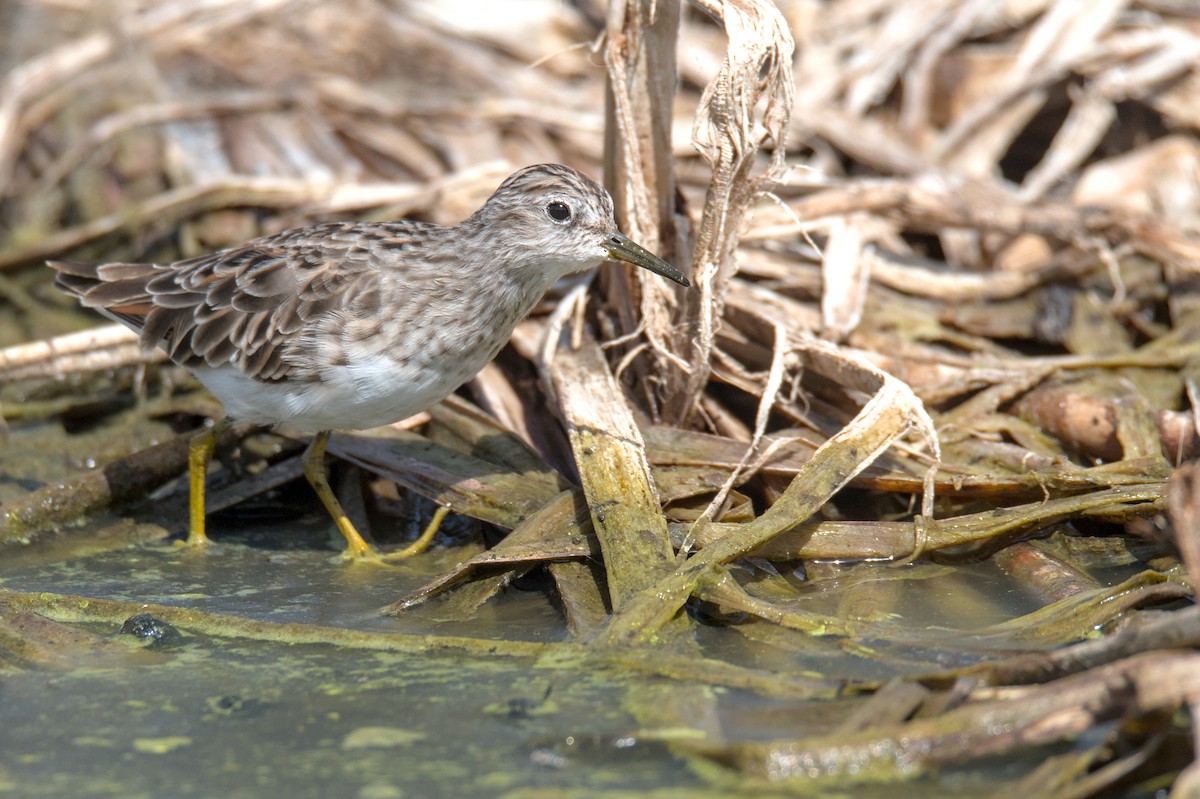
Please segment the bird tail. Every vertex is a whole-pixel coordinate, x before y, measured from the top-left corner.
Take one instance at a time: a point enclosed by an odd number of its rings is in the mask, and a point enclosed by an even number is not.
[[[48,265],[56,271],[55,285],[61,290],[80,299],[82,305],[96,310],[108,317],[138,331],[144,326],[147,315],[153,306],[146,282],[154,275],[154,265],[121,263],[99,264],[71,261],[49,261]]]

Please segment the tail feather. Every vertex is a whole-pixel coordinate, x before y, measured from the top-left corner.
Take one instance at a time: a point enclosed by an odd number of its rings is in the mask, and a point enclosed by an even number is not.
[[[142,330],[147,315],[153,307],[153,303],[146,289],[146,282],[152,271],[152,266],[147,264],[98,264],[70,261],[49,261],[47,265],[56,270],[55,284],[57,288],[78,298],[84,306],[98,311],[109,318],[119,322],[138,332]]]
[[[101,282],[89,288],[81,298],[86,306],[110,308],[132,305],[151,305],[151,299],[143,280],[133,279],[123,279],[109,282]]]
[[[96,271],[100,265],[94,263],[74,261],[61,261],[53,260],[46,263],[60,274],[95,278]]]
[[[55,284],[57,288],[82,299],[91,288],[98,285],[100,281],[96,273],[96,265],[87,263],[63,261],[49,261],[47,265],[56,270]]]

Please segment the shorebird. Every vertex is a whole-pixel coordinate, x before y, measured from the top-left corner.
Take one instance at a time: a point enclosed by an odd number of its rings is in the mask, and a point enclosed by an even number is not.
[[[323,462],[330,431],[367,429],[405,419],[444,399],[491,361],[547,290],[561,277],[615,260],[642,267],[687,287],[689,282],[680,272],[618,231],[609,194],[593,180],[564,165],[540,165],[521,169],[506,179],[478,211],[454,227],[414,221],[321,224],[289,230],[199,257],[169,264],[52,262],[57,286],[96,310],[138,332],[143,347],[161,347],[174,362],[189,368],[223,405],[227,418],[194,437],[189,449],[190,545],[206,544],[204,498],[207,465],[220,434],[233,422],[263,424],[316,435],[302,459],[305,474],[345,539],[348,559],[381,559],[353,526],[327,483]],[[430,540],[445,509],[440,510],[418,543]],[[412,554],[423,547],[410,547],[398,555]]]

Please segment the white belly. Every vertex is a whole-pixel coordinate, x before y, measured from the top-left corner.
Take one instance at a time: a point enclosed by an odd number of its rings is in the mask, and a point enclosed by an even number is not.
[[[235,366],[194,369],[196,376],[224,406],[228,415],[237,421],[271,425],[279,424],[297,432],[309,433],[334,429],[357,430],[389,424],[412,416],[446,397],[472,376],[483,364],[461,364],[457,369],[443,363],[438,369],[418,368],[400,364],[384,354],[358,358],[353,365],[326,368],[320,381],[305,382],[285,381],[274,383],[257,381],[244,375]]]

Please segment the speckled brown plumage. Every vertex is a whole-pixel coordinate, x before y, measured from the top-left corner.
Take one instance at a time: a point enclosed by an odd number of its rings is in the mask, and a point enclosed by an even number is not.
[[[337,522],[355,558],[371,552],[345,516],[325,481],[321,460],[329,429],[366,429],[406,418],[443,399],[495,357],[518,323],[557,279],[614,259],[642,266],[687,286],[684,276],[616,231],[611,199],[599,185],[572,169],[556,164],[523,168],[509,177],[477,212],[454,228],[408,221],[385,223],[329,223],[291,230],[197,258],[167,265],[116,263],[97,265],[54,261],[58,286],[91,307],[139,332],[144,347],[161,347],[174,361],[188,367],[223,404],[230,419],[318,433],[304,471]],[[204,542],[203,471],[215,437],[206,434],[193,446],[192,542]]]
[[[480,210],[455,228],[410,221],[383,223],[328,223],[290,230],[211,254],[168,265],[117,263],[96,265],[54,261],[59,287],[139,332],[144,347],[160,346],[175,362],[193,369],[236,419],[264,423],[283,422],[304,431],[374,426],[415,413],[448,394],[490,360],[549,286],[565,274],[594,267],[610,257],[636,263],[685,283],[682,276],[617,233],[607,192],[582,174],[558,164],[523,168],[506,180]]]
[[[450,251],[437,246],[451,229],[415,222],[374,224],[330,223],[286,231],[233,248],[168,265],[115,263],[98,265],[54,261],[58,287],[79,297],[86,306],[103,309],[140,333],[141,343],[148,348],[159,345],[174,362],[190,367],[234,365],[247,376],[267,382],[297,376],[312,379],[312,372],[298,376],[300,333],[308,327],[332,315],[379,318],[384,309],[381,276],[398,254],[421,267],[405,278],[412,285],[426,264],[435,271]],[[421,302],[412,292],[388,295],[408,308]]]

